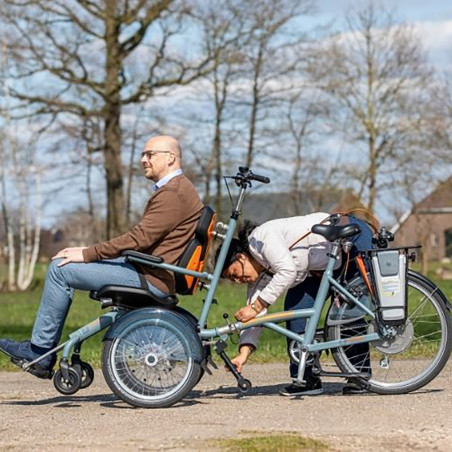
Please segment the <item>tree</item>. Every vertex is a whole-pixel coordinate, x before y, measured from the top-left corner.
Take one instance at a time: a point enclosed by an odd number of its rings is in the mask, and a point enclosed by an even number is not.
[[[195,156],[197,163],[202,170],[204,177],[204,202],[210,202],[212,198],[217,212],[222,213],[222,205],[224,125],[227,120],[229,99],[235,94],[233,85],[237,80],[243,65],[243,55],[242,48],[249,38],[250,26],[243,2],[235,0],[226,0],[220,10],[216,1],[205,1],[205,10],[200,18],[203,30],[203,44],[206,55],[215,55],[215,62],[213,70],[206,78],[209,86],[208,99],[207,103],[213,104],[213,123],[213,134],[211,138],[210,153],[206,159]],[[215,187],[215,195],[211,196],[211,181],[214,177]]]
[[[300,68],[300,55],[298,54],[300,43],[304,41],[305,37],[302,32],[289,34],[285,28],[298,17],[311,11],[314,1],[306,0],[294,2],[289,0],[260,0],[249,4],[248,14],[251,22],[251,30],[250,37],[244,50],[247,69],[246,77],[250,79],[251,85],[251,91],[247,105],[249,109],[248,134],[246,160],[246,166],[251,167],[253,163],[259,122],[264,122],[267,118],[261,113],[273,107],[279,107],[280,96],[291,88],[291,77],[296,76]]]
[[[413,151],[416,140],[414,136],[422,133],[424,125],[422,115],[426,91],[431,81],[431,73],[426,64],[426,58],[419,38],[412,26],[396,23],[392,15],[383,9],[376,8],[371,0],[364,9],[350,12],[347,17],[347,30],[320,42],[314,47],[309,70],[312,81],[331,98],[333,105],[332,127],[345,135],[348,142],[359,145],[353,148],[356,159],[351,165],[350,175],[359,181],[359,195],[367,197],[367,205],[370,211],[374,211],[377,197],[397,168],[393,163],[402,162],[407,154]],[[365,144],[360,148],[359,143]]]
[[[21,133],[26,136],[19,137],[12,125],[9,113],[9,105],[10,93],[9,82],[5,72],[6,60],[5,46],[2,46],[1,57],[0,87],[3,93],[6,105],[2,105],[3,119],[0,131],[0,179],[1,213],[6,243],[4,250],[7,269],[6,286],[8,290],[26,290],[31,284],[38,256],[40,243],[42,206],[41,199],[41,177],[42,169],[36,160],[36,150],[39,134],[34,132],[29,122],[26,126],[27,133]],[[0,281],[0,287],[4,286],[4,281]]]
[[[287,96],[294,84],[289,78],[295,75],[301,55],[295,51],[305,37],[303,31],[290,29],[292,22],[308,10],[313,1],[294,2],[289,0],[270,0],[251,2],[226,0],[219,11],[215,2],[206,1],[203,42],[207,52],[216,56],[214,70],[206,77],[207,83],[200,84],[197,99],[202,108],[196,105],[189,110],[197,109],[201,111],[196,120],[197,124],[207,124],[209,133],[203,140],[204,146],[200,146],[200,135],[199,130],[193,140],[196,152],[192,153],[204,182],[204,201],[213,202],[218,212],[222,212],[222,178],[224,169],[233,161],[239,160],[241,164],[253,165],[257,138],[260,133],[276,141],[281,132],[279,121],[273,121],[282,115]],[[208,152],[201,152],[202,148],[209,148]],[[216,187],[212,191],[212,181]]]
[[[303,206],[310,203],[310,212],[314,211],[316,206],[312,201],[305,196],[307,192],[320,194],[331,189],[330,184],[334,169],[323,166],[319,172],[317,155],[314,159],[308,150],[314,139],[313,137],[318,129],[318,121],[326,118],[328,114],[328,107],[318,96],[312,95],[312,91],[300,88],[288,98],[288,103],[286,116],[289,148],[294,144],[294,154],[288,153],[293,167],[289,193],[291,204],[291,215],[298,215],[305,214]],[[320,178],[315,176],[321,174]]]
[[[102,151],[106,182],[107,202],[107,238],[116,235],[126,228],[126,208],[124,196],[124,180],[121,150],[123,139],[121,127],[121,115],[125,107],[142,103],[151,98],[161,88],[187,84],[211,71],[211,54],[201,58],[194,52],[181,52],[171,40],[186,31],[185,40],[189,39],[189,18],[190,8],[181,0],[105,0],[94,2],[87,0],[4,0],[5,5],[0,14],[13,44],[7,50],[16,63],[11,75],[15,81],[10,93],[20,103],[15,106],[16,115],[21,115],[21,107],[35,106],[34,114],[48,115],[53,119],[59,115],[67,115],[81,119],[78,123],[84,123],[86,118],[100,119],[102,123]]]
[[[431,91],[431,96],[429,100],[428,108],[425,113],[426,121],[431,132],[425,136],[423,142],[424,147],[430,150],[433,158],[440,162],[442,168],[447,170],[446,177],[450,175],[452,160],[452,91],[451,72],[449,71],[438,77]]]

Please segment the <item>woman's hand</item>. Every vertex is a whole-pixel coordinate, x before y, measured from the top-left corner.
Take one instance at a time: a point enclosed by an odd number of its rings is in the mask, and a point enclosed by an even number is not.
[[[231,361],[236,368],[239,373],[241,373],[243,365],[247,362],[249,355],[253,352],[254,348],[254,347],[247,345],[242,345],[240,348],[239,354],[231,360]]]
[[[256,316],[258,312],[250,306],[249,305],[242,308],[236,312],[234,316],[238,321],[242,322],[246,322],[256,317]]]
[[[84,262],[83,251],[86,247],[74,247],[72,248],[67,248],[60,251],[54,256],[53,255],[52,260],[57,259],[64,259],[60,262],[56,266],[60,267],[67,264],[71,262],[76,263],[80,263]]]
[[[237,311],[234,316],[238,321],[245,322],[251,320],[257,316],[260,312],[268,307],[267,303],[263,302],[258,297],[255,301]]]

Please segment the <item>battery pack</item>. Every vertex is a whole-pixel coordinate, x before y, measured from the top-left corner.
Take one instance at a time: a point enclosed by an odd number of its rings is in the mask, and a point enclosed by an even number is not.
[[[378,298],[381,319],[389,324],[399,324],[404,322],[406,318],[407,304],[406,282],[407,268],[407,261],[406,254],[397,250],[384,250],[380,251],[376,251],[372,257],[372,263],[373,277]]]

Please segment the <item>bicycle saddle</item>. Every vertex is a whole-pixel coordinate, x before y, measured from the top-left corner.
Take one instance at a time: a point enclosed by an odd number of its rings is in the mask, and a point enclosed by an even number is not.
[[[311,232],[315,234],[318,234],[326,238],[327,240],[332,242],[338,239],[346,238],[351,237],[361,232],[361,227],[357,224],[350,224],[342,226],[332,225],[327,225],[317,224],[312,227]]]

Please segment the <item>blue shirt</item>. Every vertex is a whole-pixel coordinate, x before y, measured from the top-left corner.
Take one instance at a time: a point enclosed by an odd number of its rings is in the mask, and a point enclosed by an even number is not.
[[[182,169],[178,169],[170,173],[158,181],[153,187],[153,191],[157,191],[160,188],[167,184],[170,180],[179,175],[183,174],[183,173]]]

